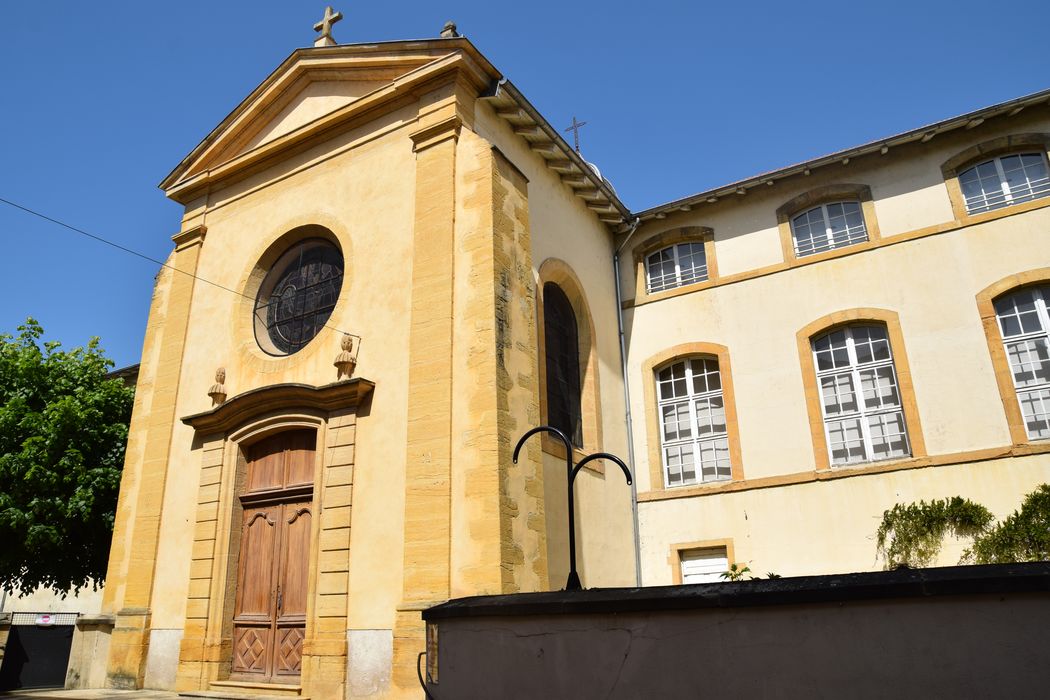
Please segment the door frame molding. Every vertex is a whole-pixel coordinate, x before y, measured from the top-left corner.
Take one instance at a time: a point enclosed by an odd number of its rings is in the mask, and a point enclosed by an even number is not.
[[[274,433],[297,428],[315,429],[317,437],[312,505],[315,513],[311,536],[306,630],[300,683],[304,694],[320,697],[341,697],[346,693],[346,620],[349,573],[350,516],[358,410],[375,385],[367,380],[355,379],[319,387],[300,384],[280,384],[244,392],[212,410],[181,419],[195,429],[194,451],[200,453],[201,465],[192,548],[185,625],[176,680],[176,690],[207,690],[213,682],[229,679],[232,651],[232,621],[239,554],[240,493],[246,469],[245,446]]]

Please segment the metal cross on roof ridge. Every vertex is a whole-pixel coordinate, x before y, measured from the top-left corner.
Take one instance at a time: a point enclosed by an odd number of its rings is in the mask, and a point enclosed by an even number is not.
[[[313,25],[314,30],[320,32],[320,35],[315,39],[314,46],[329,46],[337,44],[331,34],[333,24],[341,20],[343,17],[342,12],[334,11],[331,6],[326,6],[324,16],[322,20]]]
[[[564,132],[572,131],[574,138],[574,149],[578,154],[580,151],[578,134],[580,127],[585,126],[588,122],[577,122],[576,117],[572,116],[572,125],[565,129]]]

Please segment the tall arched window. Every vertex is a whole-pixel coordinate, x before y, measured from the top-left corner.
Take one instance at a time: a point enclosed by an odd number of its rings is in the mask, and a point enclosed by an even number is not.
[[[842,327],[812,338],[812,352],[820,395],[825,434],[831,465],[841,465],[899,458],[911,455],[903,403],[886,326],[857,324]]]
[[[1025,288],[995,299],[994,306],[997,320],[1026,434],[1029,440],[1050,438],[1050,313],[1050,286]]]
[[[656,370],[657,399],[659,414],[661,450],[665,485],[671,487],[732,478],[727,419],[721,376],[717,357],[697,357],[677,361]]]
[[[577,319],[570,301],[561,288],[556,283],[548,282],[543,285],[544,337],[546,372],[546,392],[547,424],[563,431],[575,447],[583,447],[580,362]]]

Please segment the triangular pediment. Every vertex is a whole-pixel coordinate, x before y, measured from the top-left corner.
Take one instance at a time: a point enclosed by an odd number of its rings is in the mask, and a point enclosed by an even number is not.
[[[303,138],[323,125],[327,129],[344,114],[351,114],[356,103],[373,108],[386,97],[393,97],[400,87],[419,80],[436,71],[448,70],[467,61],[476,80],[483,84],[499,75],[465,39],[440,39],[435,40],[364,45],[349,45],[297,50],[284,62],[196,147],[160,185],[171,196],[183,202],[186,187],[218,169],[228,169],[237,162],[265,152],[271,157],[274,151]]]

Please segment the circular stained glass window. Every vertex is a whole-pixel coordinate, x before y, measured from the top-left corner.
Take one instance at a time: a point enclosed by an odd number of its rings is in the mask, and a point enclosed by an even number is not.
[[[260,347],[270,355],[290,355],[301,349],[320,332],[330,317],[338,298],[343,278],[343,257],[338,248],[327,240],[315,238],[299,242],[281,256],[266,274],[255,301],[255,334]]]

